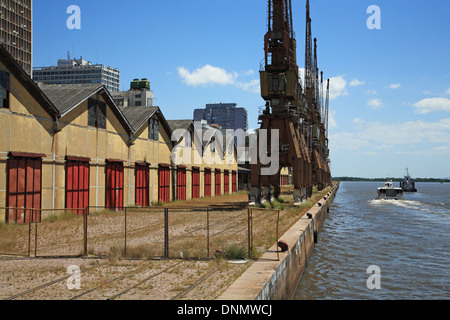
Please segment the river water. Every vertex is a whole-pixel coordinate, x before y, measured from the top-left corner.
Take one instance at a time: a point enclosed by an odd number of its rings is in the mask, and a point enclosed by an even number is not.
[[[375,200],[377,187],[383,186],[383,182],[342,182],[337,193],[329,214],[319,235],[318,242],[311,256],[294,299],[299,300],[311,299],[332,300],[350,299],[363,300],[393,299],[397,300],[410,299],[419,300],[450,299],[450,183],[416,183],[417,193],[405,193],[405,199],[400,201],[386,200]]]

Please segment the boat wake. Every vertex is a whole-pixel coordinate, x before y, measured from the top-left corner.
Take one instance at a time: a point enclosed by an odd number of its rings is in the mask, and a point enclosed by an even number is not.
[[[450,208],[443,203],[437,203],[433,204],[420,202],[421,201],[407,200],[385,200],[383,199],[379,200],[375,199],[373,200],[369,200],[369,205],[376,207],[379,206],[394,206],[401,207],[406,209],[425,212],[434,213],[438,213],[448,217],[450,217]]]

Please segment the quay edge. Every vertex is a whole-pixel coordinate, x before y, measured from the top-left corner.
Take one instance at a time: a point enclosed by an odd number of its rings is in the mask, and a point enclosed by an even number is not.
[[[288,252],[279,252],[279,261],[277,254],[278,247],[275,243],[267,252],[256,261],[234,282],[216,299],[219,300],[289,300],[293,298],[300,281],[308,260],[313,250],[315,242],[320,241],[318,236],[340,185],[338,181],[330,191],[319,201],[280,238],[288,244],[289,248]]]

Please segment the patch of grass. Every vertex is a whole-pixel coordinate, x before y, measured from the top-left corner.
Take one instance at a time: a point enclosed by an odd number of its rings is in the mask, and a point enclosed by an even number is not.
[[[166,203],[158,201],[159,202],[152,203],[152,206],[158,207],[162,207],[166,205]]]
[[[52,214],[47,216],[42,219],[42,222],[54,223],[60,221],[64,221],[73,219],[80,216],[78,216],[73,213],[65,211],[66,212],[64,212],[57,214]]]
[[[217,259],[238,260],[246,259],[248,256],[247,248],[241,245],[235,244],[231,244],[224,250],[217,250],[215,253],[214,257]]]
[[[267,201],[265,203],[261,203],[255,204],[255,208],[270,209],[271,207],[271,203]]]
[[[227,259],[232,260],[244,259],[247,258],[248,254],[247,252],[247,248],[240,246],[236,244],[233,244],[229,246],[227,252],[226,250],[226,255]]]
[[[126,258],[131,259],[147,259],[162,255],[157,251],[147,244],[143,244],[135,246],[127,246],[126,255],[125,254],[125,249],[123,246],[117,245],[112,246],[109,248],[108,257],[110,261],[114,261],[121,260]]]
[[[286,207],[282,204],[286,201],[282,198],[278,198],[280,199],[275,199],[272,201],[266,201],[265,203],[261,204],[255,204],[255,208],[269,209],[278,210],[284,210],[285,208]]]

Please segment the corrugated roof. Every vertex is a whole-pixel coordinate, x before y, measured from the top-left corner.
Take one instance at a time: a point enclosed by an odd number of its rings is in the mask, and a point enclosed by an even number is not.
[[[121,107],[120,109],[132,127],[133,131],[136,132],[144,124],[158,111],[159,107],[136,106],[130,106],[126,107]]]
[[[186,120],[167,120],[168,123],[172,131],[176,130],[177,129],[187,129],[193,124],[193,120],[188,119]]]
[[[90,96],[103,88],[103,85],[99,84],[55,84],[37,83],[40,88],[53,103],[59,111],[63,114],[71,109],[76,106]]]

